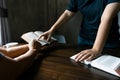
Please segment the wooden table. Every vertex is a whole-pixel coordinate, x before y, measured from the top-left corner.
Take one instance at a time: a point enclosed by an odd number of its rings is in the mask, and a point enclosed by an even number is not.
[[[63,44],[55,44],[51,46],[46,50],[43,50],[41,53],[45,55],[40,56],[39,59],[36,60],[30,69],[21,76],[20,80],[120,80],[120,78],[117,77],[102,71],[95,68],[93,68],[89,66],[85,65],[81,63],[75,63],[74,61],[70,60],[70,58],[69,57],[75,54],[84,49],[91,48],[87,46],[79,46],[81,47],[74,46],[70,46]],[[119,48],[117,49],[106,49],[102,52],[104,53],[108,53],[109,54],[113,53],[117,54],[114,56],[120,56],[120,52]]]

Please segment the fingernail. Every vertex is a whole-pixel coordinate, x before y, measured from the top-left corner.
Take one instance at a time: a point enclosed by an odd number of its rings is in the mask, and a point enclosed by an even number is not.
[[[79,60],[75,59],[76,62]]]

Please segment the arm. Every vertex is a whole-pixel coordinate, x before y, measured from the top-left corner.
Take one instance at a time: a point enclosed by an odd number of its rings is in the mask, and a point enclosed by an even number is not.
[[[111,26],[112,21],[113,19],[118,13],[120,9],[120,3],[116,2],[118,3],[112,3],[106,6],[106,7],[102,15],[101,19],[101,23],[100,23],[97,35],[93,48],[95,50],[99,52],[101,52],[104,45],[108,36]]]
[[[41,46],[41,44],[38,44],[40,43],[35,40],[33,40],[29,42],[29,44],[22,45],[9,48],[8,49],[0,47],[0,52],[6,56],[7,57],[8,55],[8,59],[9,58],[13,59],[11,58],[20,59],[18,58],[22,59],[23,57],[23,59],[28,57],[35,53],[37,51],[38,52],[40,50]]]
[[[36,53],[40,50],[41,46],[36,40],[31,41],[28,45],[27,45],[29,49],[30,50],[28,50],[23,54],[15,58],[11,58],[2,53],[0,53],[0,76],[1,74],[0,79],[5,80],[10,80],[8,79],[12,80],[10,79],[14,80],[12,79],[16,80],[19,75],[20,75],[27,69],[31,66],[34,60],[34,57],[38,54]]]
[[[31,40],[33,41],[30,41],[28,45],[27,45],[29,49],[28,51],[21,55],[13,59],[16,61],[23,61],[27,59],[30,59],[30,61],[33,60],[34,60],[34,59],[37,54],[37,52],[39,52],[41,48],[41,44],[36,40]]]
[[[28,44],[24,45],[21,45],[9,48],[4,48],[0,47],[0,52],[4,53],[6,56],[13,57],[13,58],[23,54],[29,50],[28,45]]]
[[[92,59],[98,56],[101,52],[103,48],[109,33],[111,26],[112,21],[115,16],[116,16],[120,9],[120,3],[118,2],[114,3],[111,3],[107,5],[102,15],[101,19],[101,23],[100,23],[96,38],[93,46],[92,49],[90,49],[84,50],[79,53],[78,54],[76,58],[76,61],[93,60]]]
[[[49,39],[56,29],[57,29],[66,22],[73,16],[74,16],[75,13],[67,10],[64,11],[64,12],[55,23],[51,28],[40,36],[39,39],[42,37],[44,37],[44,39],[48,41]]]
[[[14,63],[25,60],[26,59],[27,59],[32,56],[33,58],[30,59],[34,59],[34,58],[36,55],[36,49],[31,49],[29,50],[25,53],[15,58],[12,58],[8,56],[3,54],[4,53],[0,53],[0,60],[2,60],[10,63]]]
[[[35,58],[37,51],[36,53],[36,49],[31,49],[29,50],[25,53],[24,54],[17,57],[12,60],[14,60],[18,62],[18,61],[22,61],[29,58],[34,60],[34,56]]]
[[[30,50],[26,53],[24,54],[28,54],[20,57],[14,58],[14,59],[7,56],[1,53],[0,54],[0,79],[3,80],[16,80],[18,76],[19,76],[26,70],[31,66],[34,60],[35,52],[34,50]]]
[[[54,31],[59,28],[59,27],[70,19],[75,13],[67,10],[64,11],[64,12],[55,23],[51,28],[51,29],[49,30]]]

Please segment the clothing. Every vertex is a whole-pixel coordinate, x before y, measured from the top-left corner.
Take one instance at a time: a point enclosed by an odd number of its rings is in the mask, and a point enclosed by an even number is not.
[[[82,13],[83,17],[83,18],[80,31],[79,36],[79,37],[84,39],[85,40],[89,42],[88,46],[89,45],[93,45],[95,40],[98,29],[100,22],[102,14],[107,4],[109,4],[115,2],[120,2],[120,0],[70,0],[70,2],[67,9],[70,11],[75,12],[80,11]],[[116,16],[113,20],[111,27],[110,33],[109,33],[107,41],[105,45],[105,47],[111,47],[120,46],[117,44],[120,44],[120,39],[119,41],[120,36],[119,32],[118,29],[119,31],[118,20],[118,16]],[[81,44],[80,42],[81,42],[79,38],[78,39],[78,43]],[[84,41],[81,43],[84,44]],[[107,46],[108,45],[110,46]]]

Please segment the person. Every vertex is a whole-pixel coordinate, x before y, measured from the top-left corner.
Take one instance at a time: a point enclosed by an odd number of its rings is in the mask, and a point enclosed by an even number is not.
[[[78,44],[81,45],[91,45],[92,47],[92,48],[81,51],[78,54],[77,52],[77,57],[75,59],[76,62],[81,61],[88,60],[88,61],[93,59],[99,55],[100,55],[104,47],[111,48],[119,47],[120,45],[120,41],[119,39],[120,35],[118,29],[119,31],[118,20],[118,15],[117,15],[120,10],[120,0],[70,0],[68,7],[59,18],[51,28],[47,31],[42,34],[39,38],[44,37],[44,39],[48,40],[55,31],[56,30],[61,26],[64,24],[74,16],[77,11],[80,11],[83,17],[81,27],[78,38]]]
[[[41,46],[42,45],[38,43],[37,40],[33,40],[28,44],[15,46],[5,49],[7,48],[0,47],[0,80],[15,80],[26,70],[30,67],[33,62],[35,57],[37,56],[37,52],[40,50]]]

